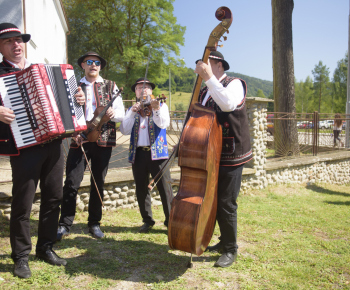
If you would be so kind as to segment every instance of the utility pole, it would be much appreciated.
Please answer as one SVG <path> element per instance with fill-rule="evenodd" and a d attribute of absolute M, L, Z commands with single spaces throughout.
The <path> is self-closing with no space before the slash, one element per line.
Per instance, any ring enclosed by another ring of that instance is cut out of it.
<path fill-rule="evenodd" d="M 346 117 L 349 118 L 350 108 L 350 68 L 349 63 L 350 63 L 349 59 L 350 45 L 350 0 L 349 1 L 349 13 L 348 22 L 349 20 L 348 27 L 348 65 L 347 84 L 347 93 L 346 112 Z M 346 127 L 345 132 L 346 130 L 345 143 L 345 147 L 348 148 L 349 148 L 349 134 L 350 124 L 350 120 L 347 120 L 346 123 Z"/>
<path fill-rule="evenodd" d="M 169 66 L 169 110 L 171 116 L 171 70 Z"/>

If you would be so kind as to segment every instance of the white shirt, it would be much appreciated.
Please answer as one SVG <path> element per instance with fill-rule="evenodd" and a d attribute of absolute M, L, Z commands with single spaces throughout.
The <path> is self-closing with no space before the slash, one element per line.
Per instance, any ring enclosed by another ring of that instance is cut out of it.
<path fill-rule="evenodd" d="M 90 121 L 94 116 L 94 113 L 96 109 L 96 101 L 94 96 L 93 83 L 88 82 L 85 76 L 80 81 L 81 83 L 85 83 L 86 85 L 86 105 L 85 117 L 86 121 Z M 112 105 L 112 107 L 114 111 L 114 118 L 111 119 L 111 121 L 116 122 L 121 122 L 123 119 L 125 115 L 125 111 L 121 96 L 119 95 L 114 101 Z M 95 82 L 99 83 L 103 83 L 103 79 L 100 75 Z M 118 87 L 115 85 L 113 89 L 113 94 L 114 94 L 118 91 Z"/>
<path fill-rule="evenodd" d="M 168 107 L 164 102 L 158 110 L 152 110 L 153 114 L 153 121 L 158 127 L 162 129 L 166 129 L 170 124 L 170 117 Z M 140 124 L 137 147 L 142 146 L 150 146 L 150 142 L 148 128 L 148 117 L 140 117 Z M 121 133 L 125 135 L 129 135 L 131 134 L 137 112 L 133 112 L 130 108 L 125 115 L 124 119 L 121 123 L 120 128 Z"/>
<path fill-rule="evenodd" d="M 219 80 L 213 75 L 209 80 L 205 82 L 208 88 L 207 94 L 204 98 L 202 104 L 204 107 L 210 95 L 223 112 L 227 112 L 234 111 L 238 105 L 242 103 L 243 99 L 244 99 L 245 93 L 242 83 L 238 78 L 230 82 L 227 87 L 223 87 L 223 86 L 220 82 L 223 78 L 227 77 L 225 73 Z"/>
<path fill-rule="evenodd" d="M 24 69 L 29 67 L 31 64 L 26 58 L 25 61 Z M 12 62 L 7 59 L 4 59 L 16 68 L 18 68 L 20 67 L 16 64 Z"/>

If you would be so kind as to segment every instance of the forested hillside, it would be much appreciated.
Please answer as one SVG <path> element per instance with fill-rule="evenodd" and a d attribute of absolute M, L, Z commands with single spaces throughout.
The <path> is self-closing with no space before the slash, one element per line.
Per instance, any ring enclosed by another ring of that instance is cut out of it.
<path fill-rule="evenodd" d="M 268 97 L 272 98 L 273 86 L 273 82 L 259 79 L 241 74 L 232 72 L 225 72 L 230 76 L 238 77 L 246 81 L 248 90 L 247 95 L 249 97 L 257 97 L 255 96 L 264 97 Z M 178 68 L 178 70 L 171 73 L 171 87 L 172 93 L 179 92 L 192 92 L 193 86 L 197 75 L 194 73 L 193 69 L 187 68 Z M 168 80 L 161 85 L 157 85 L 161 89 L 169 89 L 169 80 Z M 259 90 L 263 91 L 258 94 L 258 93 Z"/>
<path fill-rule="evenodd" d="M 247 96 L 250 97 L 254 97 L 258 96 L 257 92 L 259 91 L 257 90 L 262 90 L 263 93 L 266 98 L 272 98 L 273 96 L 273 82 L 271 81 L 263 80 L 253 77 L 247 76 L 242 74 L 231 72 L 226 72 L 227 76 L 232 76 L 243 79 L 247 84 L 248 91 L 247 92 Z M 260 98 L 263 95 L 259 95 Z"/>

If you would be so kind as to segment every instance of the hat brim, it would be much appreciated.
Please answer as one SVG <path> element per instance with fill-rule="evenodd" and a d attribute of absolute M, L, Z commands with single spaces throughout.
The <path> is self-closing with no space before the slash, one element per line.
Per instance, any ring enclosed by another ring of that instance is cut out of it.
<path fill-rule="evenodd" d="M 89 56 L 94 56 L 100 59 L 101 63 L 101 70 L 105 67 L 107 62 L 106 61 L 105 59 L 98 55 L 92 54 L 86 54 L 82 56 L 78 59 L 77 63 L 82 69 L 82 65 L 81 65 L 85 58 Z"/>
<path fill-rule="evenodd" d="M 132 85 L 131 88 L 131 89 L 134 93 L 135 91 L 136 84 L 137 85 L 141 83 L 145 83 L 151 85 L 152 91 L 155 87 L 155 84 L 154 84 L 150 82 L 141 81 L 139 82 L 138 82 Z"/>
<path fill-rule="evenodd" d="M 15 32 L 9 32 L 5 33 L 0 36 L 0 39 L 5 39 L 15 37 L 21 36 L 23 40 L 24 43 L 26 43 L 31 39 L 31 35 L 29 34 L 21 34 L 17 32 L 13 31 Z"/>
<path fill-rule="evenodd" d="M 228 63 L 224 60 L 215 58 L 211 58 L 209 55 L 209 58 L 217 60 L 221 62 L 222 62 L 224 69 L 224 71 L 226 71 L 230 69 L 230 67 Z M 202 61 L 203 60 L 199 59 L 195 62 L 197 65 L 198 61 Z"/>

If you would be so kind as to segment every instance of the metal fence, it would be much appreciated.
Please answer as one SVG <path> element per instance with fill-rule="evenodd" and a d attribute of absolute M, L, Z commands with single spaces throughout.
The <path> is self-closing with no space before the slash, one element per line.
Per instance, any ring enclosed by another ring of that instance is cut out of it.
<path fill-rule="evenodd" d="M 131 164 L 128 161 L 128 157 L 130 136 L 128 135 L 126 136 L 121 133 L 119 129 L 119 124 L 116 124 L 117 132 L 117 145 L 112 150 L 112 154 L 109 165 L 109 169 L 116 168 L 126 169 L 131 168 Z M 186 112 L 184 111 L 170 111 L 171 121 L 170 125 L 167 129 L 167 139 L 169 152 L 171 153 L 175 145 L 178 144 L 180 136 L 183 126 L 183 117 Z M 9 159 L 9 157 L 5 156 L 0 156 L 0 183 L 11 182 L 11 169 Z M 66 159 L 68 154 L 71 138 L 67 138 L 63 140 L 64 154 Z M 125 101 L 126 103 L 130 102 L 128 106 L 125 104 L 126 109 L 135 101 Z M 177 160 L 174 158 L 173 167 L 177 167 Z M 88 168 L 85 169 L 88 171 Z"/>
<path fill-rule="evenodd" d="M 348 150 L 349 146 L 349 141 L 346 137 L 346 130 L 349 130 L 350 115 L 341 114 L 342 124 L 342 130 L 339 135 L 340 141 L 334 138 L 334 122 L 335 114 L 317 113 L 319 112 L 309 113 L 295 113 L 273 112 L 267 114 L 267 158 L 284 158 L 299 157 L 303 155 L 317 155 L 334 151 L 335 150 Z"/>

